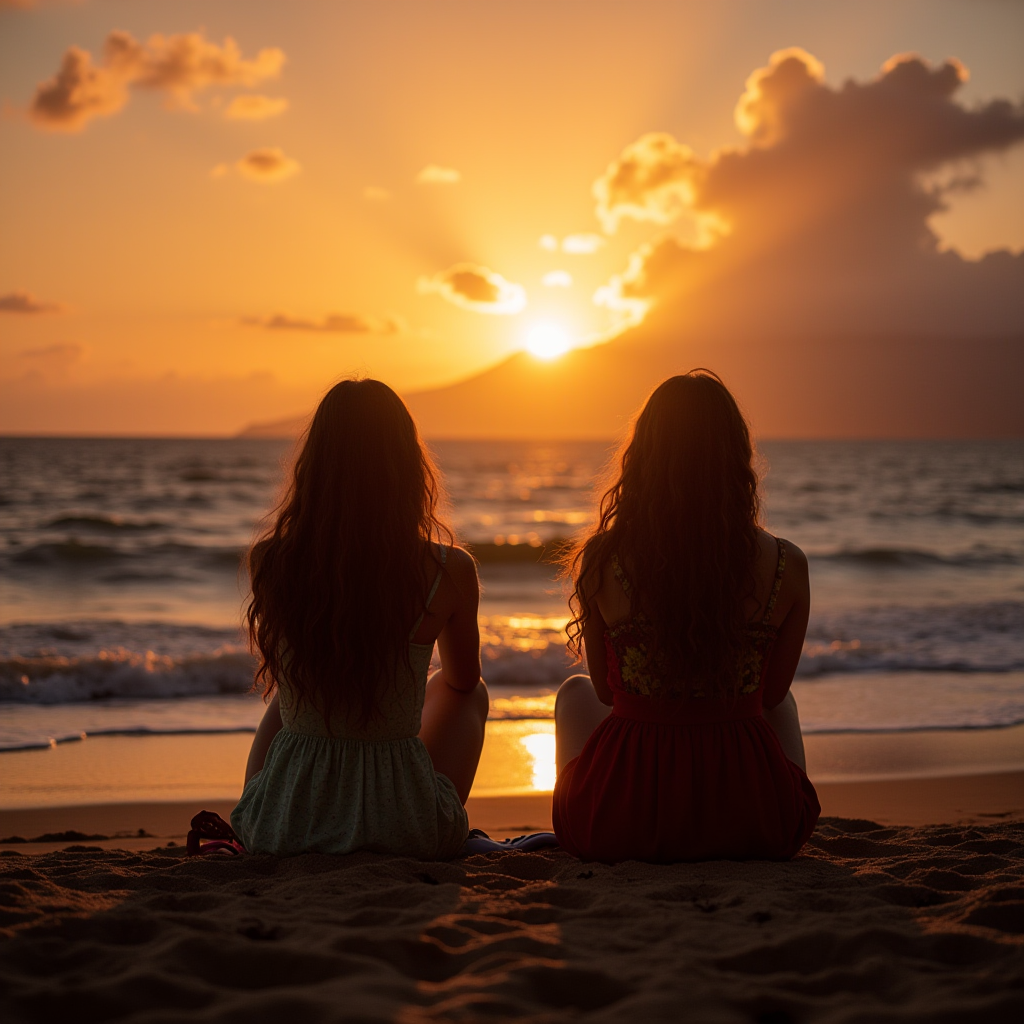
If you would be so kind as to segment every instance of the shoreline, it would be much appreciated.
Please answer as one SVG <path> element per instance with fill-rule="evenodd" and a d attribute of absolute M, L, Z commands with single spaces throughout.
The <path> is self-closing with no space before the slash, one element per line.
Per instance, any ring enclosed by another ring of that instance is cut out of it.
<path fill-rule="evenodd" d="M 961 738 L 969 733 L 998 737 L 1024 724 L 1024 669 L 1005 672 L 873 671 L 796 678 L 792 690 L 798 704 L 804 736 L 819 744 L 827 737 L 838 737 L 837 742 L 886 742 L 884 736 L 915 736 L 913 744 L 929 743 L 920 737 L 949 735 L 958 746 L 972 741 Z M 148 678 L 139 651 L 129 657 L 123 651 L 112 663 L 99 656 L 85 674 L 101 669 L 74 701 L 24 701 L 20 688 L 12 700 L 11 684 L 18 672 L 1 679 L 0 764 L 6 755 L 111 737 L 224 736 L 232 733 L 253 734 L 264 710 L 259 697 L 250 693 L 206 693 L 141 697 L 129 691 L 164 686 L 159 677 Z M 487 656 L 491 702 L 488 730 L 506 723 L 552 721 L 557 683 L 533 681 L 535 672 L 551 673 L 551 645 L 520 652 L 522 659 L 506 646 L 511 622 L 519 630 L 545 632 L 555 620 L 542 614 L 518 618 L 496 614 L 480 618 L 487 635 L 486 652 L 501 648 L 505 653 L 496 661 Z M 238 670 L 206 659 L 197 667 L 213 681 L 220 669 Z M 191 672 L 195 667 L 186 657 L 174 671 Z M 1017 761 L 1024 768 L 1024 737 L 1022 733 Z M 957 771 L 967 769 L 962 759 L 955 766 Z M 887 768 L 874 774 L 885 776 L 895 769 Z M 515 680 L 505 677 L 514 668 Z"/>
<path fill-rule="evenodd" d="M 13 810 L 133 803 L 236 801 L 241 792 L 243 769 L 251 742 L 251 734 L 234 732 L 98 736 L 45 748 L 6 752 L 0 756 L 0 814 Z M 986 729 L 810 734 L 804 736 L 809 776 L 816 786 L 878 785 L 1024 773 L 1024 725 Z M 546 718 L 489 721 L 486 741 L 471 799 L 512 798 L 548 794 L 554 785 L 554 723 Z"/>
<path fill-rule="evenodd" d="M 129 737 L 134 738 L 196 736 L 214 737 L 237 735 L 255 736 L 256 728 L 247 726 L 237 727 L 224 726 L 212 728 L 186 727 L 174 729 L 158 730 L 143 727 L 133 728 L 97 730 L 50 738 L 49 742 L 34 742 L 19 746 L 0 747 L 0 758 L 8 754 L 19 754 L 32 751 L 43 751 L 70 744 L 114 737 Z M 845 728 L 823 729 L 802 732 L 806 744 L 810 738 L 915 736 L 936 733 L 963 734 L 980 734 L 997 733 L 1024 727 L 1024 720 L 992 725 L 966 725 L 956 726 L 936 725 L 890 728 Z M 489 718 L 488 724 L 512 722 L 521 723 L 552 722 L 554 717 L 505 716 Z M 1024 752 L 1020 759 L 1024 767 Z M 883 773 L 878 778 L 890 777 Z"/>

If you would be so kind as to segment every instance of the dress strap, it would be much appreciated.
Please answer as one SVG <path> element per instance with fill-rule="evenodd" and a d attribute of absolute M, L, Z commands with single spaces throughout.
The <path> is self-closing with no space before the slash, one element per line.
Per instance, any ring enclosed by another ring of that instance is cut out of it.
<path fill-rule="evenodd" d="M 450 548 L 438 545 L 440 552 L 441 567 L 439 569 L 426 599 L 423 610 L 417 619 L 410 633 L 410 640 L 416 633 L 423 620 L 440 584 L 446 562 L 447 555 Z"/>
<path fill-rule="evenodd" d="M 786 549 L 784 541 L 780 538 L 776 538 L 778 549 L 778 561 L 773 586 L 762 622 L 766 626 L 773 615 L 781 585 L 786 563 Z"/>
<path fill-rule="evenodd" d="M 619 561 L 617 555 L 613 555 L 611 559 L 611 565 L 613 573 L 620 584 L 627 597 L 631 595 L 631 585 L 629 580 L 621 566 Z"/>

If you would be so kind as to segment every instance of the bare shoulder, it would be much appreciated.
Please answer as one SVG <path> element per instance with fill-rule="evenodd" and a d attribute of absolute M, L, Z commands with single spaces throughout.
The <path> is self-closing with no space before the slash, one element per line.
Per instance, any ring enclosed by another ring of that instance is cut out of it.
<path fill-rule="evenodd" d="M 785 546 L 785 574 L 797 579 L 808 579 L 808 562 L 807 557 L 801 548 L 789 540 L 779 538 L 779 543 Z"/>
<path fill-rule="evenodd" d="M 796 576 L 807 574 L 807 559 L 805 554 L 796 544 L 789 540 L 781 537 L 777 537 L 759 528 L 758 533 L 760 561 L 763 567 L 771 570 L 772 576 L 776 570 L 779 556 L 780 548 L 784 548 L 785 553 L 784 570 L 784 576 L 792 574 Z"/>
<path fill-rule="evenodd" d="M 448 552 L 445 564 L 448 573 L 452 580 L 461 586 L 470 584 L 474 586 L 478 585 L 477 563 L 469 551 L 462 547 L 453 545 Z"/>
<path fill-rule="evenodd" d="M 800 547 L 790 541 L 779 538 L 779 543 L 785 547 L 785 565 L 782 577 L 779 603 L 787 608 L 809 607 L 810 593 L 809 571 L 807 557 Z"/>
<path fill-rule="evenodd" d="M 773 592 L 778 587 L 774 603 L 772 621 L 778 624 L 788 615 L 789 611 L 798 605 L 807 605 L 809 596 L 808 568 L 806 556 L 798 546 L 783 538 L 777 538 L 766 531 L 758 529 L 759 551 L 757 574 L 759 592 L 756 614 L 759 618 L 767 608 Z M 776 581 L 780 567 L 782 569 L 781 578 Z"/>

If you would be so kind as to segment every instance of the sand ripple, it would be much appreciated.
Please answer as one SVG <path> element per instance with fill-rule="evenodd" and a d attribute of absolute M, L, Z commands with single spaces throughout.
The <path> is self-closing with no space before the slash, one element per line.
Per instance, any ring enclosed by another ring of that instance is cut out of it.
<path fill-rule="evenodd" d="M 1024 1018 L 1024 826 L 885 828 L 871 822 L 825 818 L 802 857 L 786 864 L 721 862 L 672 866 L 583 864 L 561 853 L 483 855 L 452 863 L 427 863 L 380 855 L 185 860 L 179 848 L 132 853 L 77 846 L 40 856 L 0 853 L 0 1016 L 5 1021 L 312 1021 L 467 1021 L 518 1018 L 537 1020 L 756 1022 L 1018 1021 Z"/>

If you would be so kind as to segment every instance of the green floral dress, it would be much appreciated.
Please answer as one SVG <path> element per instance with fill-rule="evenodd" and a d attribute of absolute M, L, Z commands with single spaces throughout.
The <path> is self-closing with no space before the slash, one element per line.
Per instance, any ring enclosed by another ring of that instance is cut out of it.
<path fill-rule="evenodd" d="M 233 827 L 249 852 L 288 855 L 310 852 L 342 854 L 364 849 L 428 859 L 447 859 L 458 855 L 468 834 L 468 817 L 452 782 L 434 769 L 429 753 L 418 736 L 433 645 L 409 643 L 410 669 L 383 691 L 383 713 L 371 725 L 358 725 L 341 709 L 327 722 L 318 710 L 299 704 L 285 679 L 279 685 L 282 728 L 270 746 L 263 769 L 249 780 L 230 818 Z M 441 578 L 440 570 L 425 604 L 431 602 Z M 448 551 L 442 548 L 442 563 Z"/>

